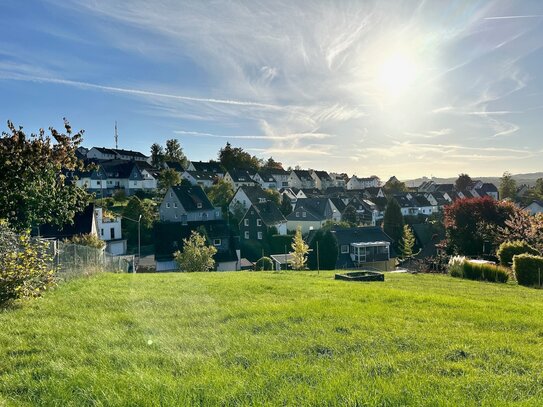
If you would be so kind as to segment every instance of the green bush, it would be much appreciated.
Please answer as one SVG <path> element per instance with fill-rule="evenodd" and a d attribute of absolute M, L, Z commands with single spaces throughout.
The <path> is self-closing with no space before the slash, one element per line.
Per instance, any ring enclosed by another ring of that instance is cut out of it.
<path fill-rule="evenodd" d="M 526 286 L 534 286 L 541 287 L 543 280 L 543 257 L 526 254 L 521 254 L 513 256 L 513 268 L 518 284 Z"/>
<path fill-rule="evenodd" d="M 54 271 L 52 257 L 48 252 L 49 245 L 46 241 L 32 240 L 27 233 L 16 235 L 4 221 L 0 221 L 0 304 L 4 304 L 12 300 L 28 297 L 35 297 L 54 284 Z"/>
<path fill-rule="evenodd" d="M 502 267 L 487 263 L 476 263 L 468 261 L 463 263 L 463 278 L 480 281 L 498 282 L 503 283 L 507 282 L 509 278 L 509 272 L 507 268 Z"/>
<path fill-rule="evenodd" d="M 539 253 L 537 250 L 524 241 L 513 241 L 511 242 L 505 242 L 501 244 L 497 252 L 498 257 L 501 265 L 511 267 L 515 255 L 525 254 L 538 255 Z"/>
<path fill-rule="evenodd" d="M 269 271 L 273 270 L 273 264 L 272 260 L 268 257 L 262 257 L 256 262 L 255 266 L 255 270 L 260 271 Z"/>

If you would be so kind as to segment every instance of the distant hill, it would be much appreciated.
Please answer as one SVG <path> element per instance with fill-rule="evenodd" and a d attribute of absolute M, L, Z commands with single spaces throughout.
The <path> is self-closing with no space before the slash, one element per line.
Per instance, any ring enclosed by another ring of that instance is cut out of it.
<path fill-rule="evenodd" d="M 521 185 L 526 184 L 530 186 L 533 186 L 538 178 L 543 178 L 543 172 L 534 172 L 536 173 L 518 174 L 514 174 L 513 177 L 516 181 L 517 185 Z M 425 177 L 409 180 L 404 180 L 407 186 L 417 186 L 426 181 L 432 180 L 437 183 L 453 183 L 457 180 L 457 175 L 456 177 L 444 178 L 435 177 L 429 178 L 430 177 Z M 495 184 L 497 186 L 499 186 L 501 176 L 495 177 L 482 177 L 472 176 L 472 179 Z"/>

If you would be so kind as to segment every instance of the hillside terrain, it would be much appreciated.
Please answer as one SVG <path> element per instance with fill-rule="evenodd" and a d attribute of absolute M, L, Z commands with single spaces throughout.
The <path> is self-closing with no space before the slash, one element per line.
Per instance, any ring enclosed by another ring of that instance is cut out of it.
<path fill-rule="evenodd" d="M 543 292 L 510 284 L 479 283 L 435 275 L 387 274 L 385 283 L 355 283 L 333 280 L 333 273 L 240 273 L 104 274 L 67 283 L 40 299 L 0 312 L 0 405 L 16 406 L 55 405 L 113 405 L 117 406 L 156 405 L 457 405 L 543 405 Z"/>
<path fill-rule="evenodd" d="M 543 172 L 534 172 L 536 173 L 518 174 L 514 174 L 512 177 L 516 182 L 518 186 L 525 184 L 530 186 L 534 186 L 537 179 L 543 178 Z M 441 184 L 454 183 L 458 177 L 454 177 L 445 178 L 433 177 L 426 177 L 413 179 L 404 181 L 407 186 L 419 186 L 422 182 L 432 180 L 436 183 Z M 491 177 L 471 177 L 475 180 L 480 180 L 486 183 L 492 183 L 497 186 L 501 185 L 500 184 L 500 180 L 501 176 Z"/>

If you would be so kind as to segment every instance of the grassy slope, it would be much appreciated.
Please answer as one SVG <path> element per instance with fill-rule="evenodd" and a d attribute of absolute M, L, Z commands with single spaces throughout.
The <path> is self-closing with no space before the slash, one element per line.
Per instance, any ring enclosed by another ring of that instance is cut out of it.
<path fill-rule="evenodd" d="M 492 405 L 518 402 L 522 405 L 543 405 L 543 292 L 515 286 L 472 282 L 431 275 L 387 275 L 386 283 L 352 283 L 332 280 L 332 274 L 200 273 L 194 274 L 104 275 L 74 281 L 19 309 L 0 312 L 0 404 L 17 405 L 167 405 L 208 404 L 385 405 Z"/>

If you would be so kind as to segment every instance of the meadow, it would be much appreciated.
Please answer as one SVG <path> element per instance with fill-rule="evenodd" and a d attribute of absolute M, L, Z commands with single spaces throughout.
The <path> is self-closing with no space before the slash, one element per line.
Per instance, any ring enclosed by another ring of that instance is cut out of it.
<path fill-rule="evenodd" d="M 362 283 L 335 281 L 331 272 L 242 272 L 228 273 L 102 274 L 65 283 L 40 298 L 0 311 L 0 406 L 148 406 L 215 405 L 295 405 L 382 406 L 543 405 L 543 291 L 513 285 L 467 281 L 439 275 L 386 274 L 386 282 Z"/>

